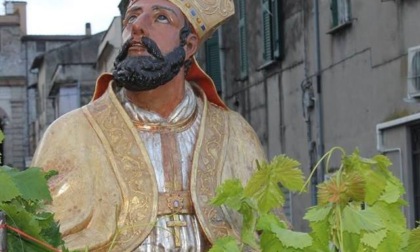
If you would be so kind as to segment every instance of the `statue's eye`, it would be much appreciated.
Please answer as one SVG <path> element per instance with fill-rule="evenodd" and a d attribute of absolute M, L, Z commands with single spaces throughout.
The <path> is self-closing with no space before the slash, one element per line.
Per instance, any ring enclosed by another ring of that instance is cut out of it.
<path fill-rule="evenodd" d="M 165 15 L 161 14 L 159 15 L 158 16 L 156 20 L 161 23 L 169 23 L 169 20 Z"/>
<path fill-rule="evenodd" d="M 134 23 L 135 19 L 136 21 L 137 16 L 136 15 L 132 15 L 130 16 L 126 19 L 127 21 L 127 23 Z"/>

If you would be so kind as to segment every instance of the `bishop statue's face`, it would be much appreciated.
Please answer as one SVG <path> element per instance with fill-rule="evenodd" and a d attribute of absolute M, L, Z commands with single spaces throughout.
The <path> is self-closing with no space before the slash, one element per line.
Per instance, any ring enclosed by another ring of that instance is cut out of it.
<path fill-rule="evenodd" d="M 132 91 L 143 91 L 153 89 L 168 82 L 178 74 L 182 67 L 186 57 L 184 48 L 187 38 L 191 31 L 182 13 L 178 7 L 172 3 L 166 0 L 138 0 L 130 5 L 126 13 L 123 23 L 124 28 L 122 36 L 123 38 L 123 46 L 121 51 L 114 62 L 114 67 L 113 76 L 118 85 L 122 86 Z"/>

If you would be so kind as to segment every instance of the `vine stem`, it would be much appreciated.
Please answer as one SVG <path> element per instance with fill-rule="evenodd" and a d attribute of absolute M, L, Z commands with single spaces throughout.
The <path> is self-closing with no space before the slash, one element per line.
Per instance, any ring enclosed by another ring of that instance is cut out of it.
<path fill-rule="evenodd" d="M 339 151 L 344 155 L 346 154 L 345 150 L 341 147 L 334 147 L 326 153 L 321 158 L 314 167 L 311 172 L 308 178 L 305 183 L 302 187 L 300 191 L 300 193 L 302 193 L 308 185 L 311 179 L 318 168 L 324 160 L 325 159 L 327 159 L 326 172 L 328 172 L 329 163 L 332 155 L 335 151 Z"/>
<path fill-rule="evenodd" d="M 49 244 L 35 238 L 24 232 L 23 231 L 6 224 L 3 224 L 0 228 L 5 228 L 10 230 L 31 241 L 43 246 L 43 247 L 55 252 L 61 252 L 61 250 L 59 250 L 50 245 Z"/>
<path fill-rule="evenodd" d="M 341 252 L 345 252 L 344 243 L 344 231 L 342 223 L 343 223 L 342 214 L 342 210 L 341 205 L 336 203 L 336 207 L 338 214 L 339 220 L 338 218 L 339 230 L 339 244 L 340 250 Z M 336 178 L 337 180 L 337 185 L 339 189 L 342 182 L 342 171 L 343 165 L 341 165 Z"/>

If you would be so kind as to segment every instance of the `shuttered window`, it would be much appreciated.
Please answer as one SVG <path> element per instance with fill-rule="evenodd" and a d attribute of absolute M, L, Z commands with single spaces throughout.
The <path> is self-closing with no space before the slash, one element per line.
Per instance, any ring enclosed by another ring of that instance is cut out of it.
<path fill-rule="evenodd" d="M 351 15 L 350 0 L 331 0 L 331 4 L 330 7 L 332 20 L 331 18 L 332 27 L 334 27 L 342 25 L 347 23 L 351 21 Z"/>
<path fill-rule="evenodd" d="M 222 92 L 221 78 L 220 57 L 219 43 L 218 38 L 219 40 L 218 32 L 216 31 L 211 38 L 207 40 L 205 44 L 206 56 L 206 71 L 208 75 L 212 78 L 215 84 L 217 90 L 219 94 Z"/>
<path fill-rule="evenodd" d="M 268 62 L 279 59 L 281 56 L 282 41 L 281 34 L 281 17 L 280 0 L 262 0 L 262 5 L 263 29 L 263 41 L 264 53 L 263 57 L 266 62 Z"/>
<path fill-rule="evenodd" d="M 238 0 L 239 4 L 239 34 L 240 40 L 239 38 L 240 62 L 240 72 L 241 78 L 246 78 L 248 75 L 248 57 L 247 42 L 246 21 L 246 4 L 245 0 Z"/>

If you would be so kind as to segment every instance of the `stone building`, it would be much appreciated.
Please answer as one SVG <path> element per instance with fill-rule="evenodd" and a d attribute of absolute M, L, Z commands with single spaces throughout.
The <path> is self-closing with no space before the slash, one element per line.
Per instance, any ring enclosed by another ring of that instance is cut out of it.
<path fill-rule="evenodd" d="M 69 42 L 82 38 L 84 36 L 65 36 L 27 35 L 26 1 L 5 1 L 5 14 L 0 16 L 0 127 L 4 132 L 6 136 L 5 141 L 0 150 L 3 154 L 3 163 L 22 168 L 28 164 L 33 147 L 29 143 L 31 124 L 31 112 L 36 107 L 26 101 L 33 100 L 31 97 L 35 98 L 36 75 L 30 71 L 30 67 L 34 58 L 48 50 L 61 46 Z"/>
<path fill-rule="evenodd" d="M 27 149 L 26 154 L 27 152 L 26 163 L 28 164 L 35 149 L 35 132 L 37 131 L 36 116 L 37 110 L 36 101 L 40 98 L 37 87 L 38 87 L 37 72 L 31 69 L 34 59 L 48 51 L 62 46 L 68 43 L 79 40 L 85 37 L 84 35 L 26 35 L 21 38 L 22 46 L 25 52 L 25 69 L 27 69 L 26 73 L 27 93 L 27 111 L 26 115 L 27 125 L 25 143 Z"/>
<path fill-rule="evenodd" d="M 37 72 L 37 85 L 36 90 L 38 98 L 36 101 L 36 117 L 34 121 L 35 126 L 31 145 L 36 146 L 48 126 L 56 119 L 63 114 L 88 103 L 92 96 L 98 74 L 97 75 L 96 65 L 99 45 L 103 38 L 104 32 L 93 35 L 88 35 L 83 38 L 46 52 L 36 57 L 33 61 L 31 67 L 31 71 Z"/>
<path fill-rule="evenodd" d="M 26 81 L 25 56 L 24 52 L 21 47 L 20 38 L 26 34 L 26 2 L 5 3 L 6 13 L 7 14 L 0 16 L 0 128 L 4 131 L 6 138 L 1 150 L 4 154 L 2 162 L 5 164 L 14 164 L 23 166 L 25 153 L 24 145 L 25 119 Z"/>
<path fill-rule="evenodd" d="M 309 174 L 316 161 L 326 152 L 335 146 L 342 146 L 349 154 L 358 148 L 363 156 L 371 156 L 380 153 L 388 155 L 393 162 L 392 171 L 405 183 L 409 205 L 404 210 L 411 228 L 420 220 L 420 186 L 418 182 L 420 178 L 419 146 L 420 132 L 420 84 L 420 23 L 418 17 L 420 2 L 403 0 L 387 1 L 343 0 L 312 1 L 300 0 L 235 0 L 236 8 L 235 18 L 223 26 L 219 33 L 219 48 L 223 95 L 229 106 L 243 114 L 257 132 L 270 159 L 279 154 L 284 154 L 300 161 L 305 174 Z M 302 218 L 307 208 L 316 202 L 314 186 L 323 180 L 326 174 L 322 170 L 314 180 L 309 193 L 304 195 L 290 195 L 286 212 L 296 230 L 306 230 L 307 225 Z M 337 168 L 338 158 L 331 164 Z"/>
<path fill-rule="evenodd" d="M 108 29 L 105 33 L 101 42 L 99 46 L 97 60 L 97 69 L 98 73 L 110 72 L 112 70 L 114 61 L 121 47 L 122 42 L 122 38 L 121 36 L 122 30 L 121 17 L 119 16 L 114 18 Z"/>
<path fill-rule="evenodd" d="M 4 153 L 4 163 L 18 167 L 25 167 L 28 154 L 27 136 L 28 128 L 28 124 L 26 115 L 28 107 L 27 98 L 27 87 L 33 83 L 30 74 L 28 64 L 35 56 L 41 52 L 67 42 L 69 39 L 58 38 L 53 36 L 48 37 L 27 35 L 26 22 L 26 2 L 14 1 L 5 1 L 5 15 L 0 16 L 0 115 L 1 121 L 0 125 L 6 136 L 5 142 L 1 151 Z"/>

